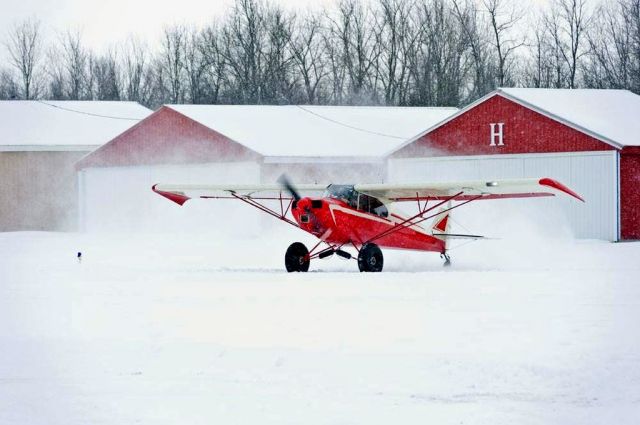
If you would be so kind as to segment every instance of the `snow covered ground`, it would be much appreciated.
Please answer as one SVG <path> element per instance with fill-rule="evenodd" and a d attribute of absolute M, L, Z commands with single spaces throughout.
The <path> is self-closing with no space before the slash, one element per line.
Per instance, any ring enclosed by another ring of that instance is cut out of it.
<path fill-rule="evenodd" d="M 290 236 L 239 239 L 230 245 L 209 235 L 102 235 L 39 233 L 0 233 L 0 424 L 427 424 L 632 424 L 640 421 L 640 243 L 611 243 L 538 238 L 477 242 L 452 251 L 454 266 L 444 270 L 437 255 L 385 251 L 385 273 L 359 274 L 355 263 L 335 258 L 312 263 L 312 273 L 285 274 L 281 260 Z M 76 261 L 76 251 L 83 251 L 83 263 Z"/>

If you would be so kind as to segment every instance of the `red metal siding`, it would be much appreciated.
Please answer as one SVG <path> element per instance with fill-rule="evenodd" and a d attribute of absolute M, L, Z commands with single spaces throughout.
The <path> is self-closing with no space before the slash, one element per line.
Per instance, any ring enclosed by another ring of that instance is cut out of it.
<path fill-rule="evenodd" d="M 620 157 L 620 185 L 621 207 L 621 239 L 640 239 L 640 154 L 626 153 L 624 150 Z"/>
<path fill-rule="evenodd" d="M 488 99 L 422 137 L 394 154 L 393 157 L 468 155 L 485 155 L 531 153 L 569 152 L 613 150 L 612 146 L 503 97 L 498 94 Z M 491 123 L 504 123 L 503 132 L 504 146 L 491 146 Z"/>
<path fill-rule="evenodd" d="M 234 161 L 257 159 L 260 155 L 168 107 L 163 107 L 159 110 L 78 162 L 76 166 L 79 169 L 87 167 L 128 166 L 141 165 L 174 164 Z"/>

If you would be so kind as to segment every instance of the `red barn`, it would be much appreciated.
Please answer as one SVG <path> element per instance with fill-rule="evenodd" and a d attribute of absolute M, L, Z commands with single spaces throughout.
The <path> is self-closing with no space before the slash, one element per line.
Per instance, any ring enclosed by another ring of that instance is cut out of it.
<path fill-rule="evenodd" d="M 408 141 L 389 156 L 388 179 L 397 182 L 425 179 L 489 179 L 546 176 L 559 179 L 582 194 L 587 201 L 584 206 L 565 200 L 554 200 L 554 208 L 560 207 L 568 217 L 575 235 L 579 237 L 613 240 L 640 238 L 640 96 L 624 90 L 581 90 L 508 88 L 494 91 Z"/>
<path fill-rule="evenodd" d="M 149 116 L 80 160 L 76 165 L 78 174 L 80 217 L 83 230 L 126 230 L 131 228 L 146 230 L 182 228 L 189 225 L 184 218 L 184 210 L 168 203 L 150 190 L 152 184 L 160 182 L 204 183 L 273 183 L 284 171 L 297 183 L 363 182 L 379 182 L 385 178 L 386 154 L 426 126 L 432 125 L 456 112 L 457 108 L 405 108 L 383 107 L 230 105 L 165 105 Z M 188 208 L 201 208 L 202 216 L 209 220 L 217 214 L 238 216 L 254 213 L 241 204 L 236 210 L 219 203 L 209 203 L 205 206 L 194 202 Z"/>

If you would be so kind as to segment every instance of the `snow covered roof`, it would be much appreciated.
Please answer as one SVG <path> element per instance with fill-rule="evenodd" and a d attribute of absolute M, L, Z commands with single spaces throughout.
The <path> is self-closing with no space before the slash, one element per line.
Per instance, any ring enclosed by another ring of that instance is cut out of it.
<path fill-rule="evenodd" d="M 457 112 L 458 108 L 420 107 L 371 107 L 349 106 L 303 106 L 289 105 L 285 106 L 249 105 L 166 105 L 166 106 L 215 131 L 267 157 L 380 157 L 399 146 L 407 139 L 419 131 L 436 123 Z"/>
<path fill-rule="evenodd" d="M 135 102 L 101 101 L 0 101 L 0 150 L 77 150 L 92 149 L 107 142 L 153 112 Z"/>
<path fill-rule="evenodd" d="M 499 95 L 602 141 L 618 148 L 622 148 L 626 146 L 640 146 L 640 110 L 640 96 L 626 90 L 598 89 L 558 89 L 528 88 L 499 88 L 470 104 L 431 126 L 423 128 L 422 131 L 397 146 L 390 154 L 401 149 L 479 105 L 494 96 Z"/>
<path fill-rule="evenodd" d="M 497 93 L 580 130 L 617 147 L 632 146 L 640 146 L 640 96 L 626 90 L 580 89 L 550 89 L 528 88 L 501 88 Z"/>

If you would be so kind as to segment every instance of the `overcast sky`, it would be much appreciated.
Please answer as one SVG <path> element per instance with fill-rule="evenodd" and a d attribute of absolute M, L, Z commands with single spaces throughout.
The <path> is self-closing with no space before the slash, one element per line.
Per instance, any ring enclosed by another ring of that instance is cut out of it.
<path fill-rule="evenodd" d="M 69 28 L 78 29 L 82 32 L 83 40 L 88 47 L 99 50 L 125 39 L 130 34 L 136 34 L 141 38 L 148 41 L 159 39 L 163 26 L 178 23 L 186 23 L 200 25 L 208 23 L 213 17 L 222 15 L 234 0 L 53 0 L 0 0 L 2 4 L 0 16 L 0 40 L 4 40 L 7 32 L 14 23 L 30 17 L 37 17 L 42 23 L 47 35 L 54 35 L 55 31 Z M 279 0 L 275 2 L 294 9 L 317 8 L 325 4 L 331 4 L 335 0 Z"/>
<path fill-rule="evenodd" d="M 111 46 L 124 40 L 132 33 L 145 41 L 154 43 L 159 40 L 163 26 L 180 23 L 186 23 L 201 26 L 211 21 L 213 17 L 222 15 L 234 0 L 45 0 L 0 0 L 2 4 L 0 18 L 0 40 L 4 41 L 9 30 L 15 23 L 34 16 L 41 21 L 46 36 L 51 37 L 55 36 L 57 31 L 69 29 L 80 30 L 85 45 L 95 51 L 100 52 Z M 324 5 L 334 4 L 337 0 L 270 0 L 292 10 L 319 9 Z M 550 0 L 524 0 L 541 6 Z M 0 59 L 5 58 L 6 50 L 0 41 Z"/>

